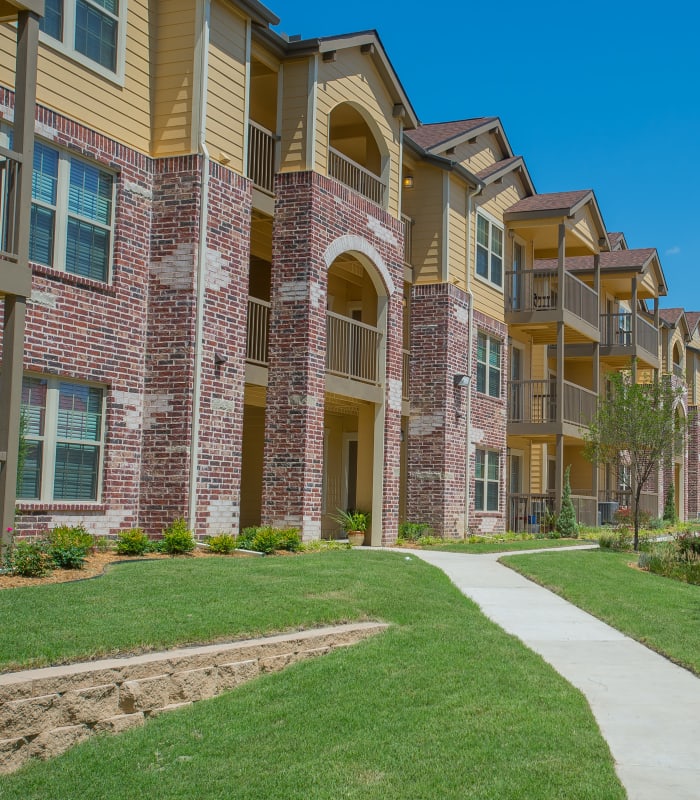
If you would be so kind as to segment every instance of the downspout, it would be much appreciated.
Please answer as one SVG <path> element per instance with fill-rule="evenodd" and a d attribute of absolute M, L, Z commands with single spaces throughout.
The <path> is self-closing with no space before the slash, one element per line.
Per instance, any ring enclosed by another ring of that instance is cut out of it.
<path fill-rule="evenodd" d="M 204 311 L 206 281 L 207 231 L 210 157 L 206 145 L 206 115 L 208 72 L 208 60 L 211 0 L 200 0 L 197 5 L 197 34 L 195 62 L 195 90 L 198 94 L 197 116 L 192 128 L 197 141 L 197 151 L 202 157 L 202 170 L 196 278 L 196 296 L 193 385 L 191 429 L 188 524 L 193 530 L 196 523 L 198 461 L 199 449 Z"/>
<path fill-rule="evenodd" d="M 468 537 L 469 523 L 470 454 L 471 444 L 471 402 L 473 387 L 473 348 L 474 344 L 473 301 L 473 296 L 471 288 L 471 280 L 473 264 L 472 249 L 472 229 L 471 225 L 472 211 L 472 199 L 484 189 L 483 184 L 471 191 L 467 191 L 467 203 L 466 222 L 467 226 L 466 247 L 466 291 L 468 299 L 468 335 L 467 374 L 470 380 L 467 388 L 466 409 L 466 442 L 465 465 L 465 491 L 464 514 L 464 539 Z"/>

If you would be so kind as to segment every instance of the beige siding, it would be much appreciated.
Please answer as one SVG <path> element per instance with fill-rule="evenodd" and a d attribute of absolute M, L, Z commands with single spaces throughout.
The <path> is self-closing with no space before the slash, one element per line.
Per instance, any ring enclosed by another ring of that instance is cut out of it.
<path fill-rule="evenodd" d="M 329 117 L 332 109 L 341 103 L 350 102 L 364 109 L 374 122 L 379 136 L 388 152 L 390 162 L 388 210 L 398 216 L 399 205 L 400 131 L 399 121 L 392 116 L 393 102 L 369 55 L 363 55 L 358 47 L 345 50 L 338 50 L 336 62 L 324 62 L 319 59 L 318 78 L 316 137 L 316 169 L 324 174 L 327 169 L 327 156 L 329 141 Z"/>
<path fill-rule="evenodd" d="M 440 260 L 441 256 L 443 193 L 443 171 L 434 167 L 422 165 L 413 169 L 414 181 L 414 188 L 403 192 L 403 212 L 414 220 L 412 231 L 413 235 L 413 250 L 414 283 L 433 283 L 441 280 Z"/>
<path fill-rule="evenodd" d="M 124 86 L 98 74 L 70 57 L 41 43 L 37 76 L 37 98 L 38 102 L 143 152 L 148 152 L 150 144 L 150 111 L 151 89 L 149 77 L 150 71 L 149 10 L 147 0 L 130 0 L 128 7 Z M 15 28 L 4 24 L 0 29 L 0 80 L 4 85 L 14 86 Z"/>
<path fill-rule="evenodd" d="M 306 169 L 306 159 L 305 155 L 307 128 L 309 124 L 308 115 L 309 75 L 311 64 L 309 59 L 284 62 L 282 70 L 282 92 L 281 149 L 281 171 L 300 171 Z"/>
<path fill-rule="evenodd" d="M 501 148 L 495 135 L 491 133 L 478 135 L 476 142 L 470 143 L 468 140 L 456 146 L 453 154 L 449 155 L 450 158 L 460 163 L 471 172 L 475 173 L 485 169 L 506 156 L 505 152 Z"/>
<path fill-rule="evenodd" d="M 585 209 L 577 213 L 577 220 L 573 228 L 579 237 L 593 250 L 597 250 L 598 244 L 598 236 L 596 232 L 596 227 L 587 206 Z"/>
<path fill-rule="evenodd" d="M 247 122 L 245 117 L 246 73 L 246 20 L 219 2 L 214 2 L 211 9 L 211 26 L 209 56 L 209 73 L 207 97 L 207 143 L 212 157 L 217 158 L 223 153 L 229 160 L 226 166 L 244 175 L 244 133 Z"/>
<path fill-rule="evenodd" d="M 162 0 L 158 5 L 158 39 L 154 64 L 153 138 L 152 151 L 154 156 L 165 156 L 192 152 L 193 147 L 191 130 L 192 122 L 193 84 L 195 29 L 195 15 L 194 4 L 181 0 Z"/>
<path fill-rule="evenodd" d="M 454 283 L 462 289 L 466 289 L 466 259 L 467 249 L 466 234 L 467 230 L 466 217 L 467 209 L 465 183 L 450 176 L 450 192 L 449 227 L 448 231 L 449 247 L 448 272 L 450 282 Z"/>

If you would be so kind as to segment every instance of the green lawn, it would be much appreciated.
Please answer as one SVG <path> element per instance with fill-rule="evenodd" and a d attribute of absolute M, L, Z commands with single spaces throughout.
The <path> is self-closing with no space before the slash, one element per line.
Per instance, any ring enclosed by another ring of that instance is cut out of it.
<path fill-rule="evenodd" d="M 426 549 L 471 554 L 479 554 L 505 552 L 523 550 L 544 549 L 568 547 L 592 544 L 590 541 L 569 539 L 536 539 L 534 540 L 516 541 L 467 543 L 459 541 L 437 545 Z"/>
<path fill-rule="evenodd" d="M 218 698 L 150 721 L 146 726 L 115 737 L 92 739 L 53 761 L 32 764 L 0 781 L 0 799 L 131 800 L 135 797 L 220 800 L 335 798 L 494 800 L 533 798 L 540 800 L 614 800 L 626 796 L 615 776 L 611 758 L 584 699 L 541 659 L 487 620 L 440 572 L 410 555 L 343 551 L 295 558 L 178 560 L 116 567 L 104 578 L 79 584 L 1 591 L 0 651 L 7 662 L 29 659 L 34 650 L 44 660 L 133 648 L 145 642 L 199 641 L 219 636 L 240 636 L 276 629 L 368 618 L 393 622 L 389 631 L 353 647 L 260 678 Z"/>
<path fill-rule="evenodd" d="M 636 554 L 594 550 L 563 554 L 541 554 L 504 557 L 503 563 L 513 568 L 632 637 L 700 675 L 700 587 L 686 584 L 630 568 L 629 563 L 636 563 Z"/>

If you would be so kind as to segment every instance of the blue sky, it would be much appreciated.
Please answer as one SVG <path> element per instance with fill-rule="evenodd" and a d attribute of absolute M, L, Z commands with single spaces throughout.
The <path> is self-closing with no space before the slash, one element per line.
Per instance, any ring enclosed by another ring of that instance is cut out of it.
<path fill-rule="evenodd" d="M 696 25 L 688 14 L 660 13 L 658 7 L 621 0 L 575 4 L 555 2 L 464 2 L 445 0 L 439 3 L 332 2 L 317 0 L 269 0 L 265 3 L 282 19 L 278 30 L 308 38 L 376 28 L 420 120 L 425 123 L 481 116 L 500 116 L 514 152 L 524 156 L 538 193 L 594 188 L 608 231 L 624 230 L 630 247 L 657 247 L 669 287 L 669 296 L 661 300 L 662 307 L 682 306 L 689 310 L 700 310 L 700 162 L 694 150 L 700 141 L 700 52 Z"/>

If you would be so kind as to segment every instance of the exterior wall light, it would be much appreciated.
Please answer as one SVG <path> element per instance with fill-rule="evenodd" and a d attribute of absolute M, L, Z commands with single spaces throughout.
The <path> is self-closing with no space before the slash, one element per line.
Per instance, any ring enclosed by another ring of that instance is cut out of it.
<path fill-rule="evenodd" d="M 460 373 L 454 375 L 453 380 L 454 386 L 459 388 L 468 387 L 470 384 L 471 376 L 464 374 L 458 374 Z"/>
<path fill-rule="evenodd" d="M 403 178 L 402 184 L 404 189 L 412 189 L 414 186 L 414 178 L 412 175 L 408 175 Z"/>

